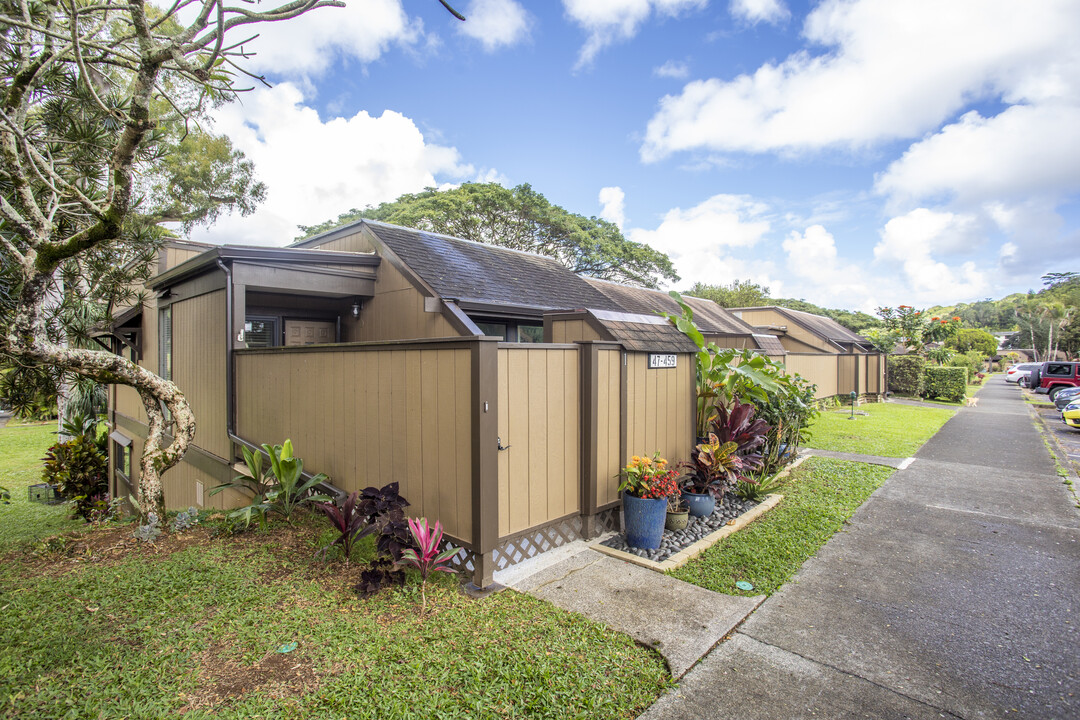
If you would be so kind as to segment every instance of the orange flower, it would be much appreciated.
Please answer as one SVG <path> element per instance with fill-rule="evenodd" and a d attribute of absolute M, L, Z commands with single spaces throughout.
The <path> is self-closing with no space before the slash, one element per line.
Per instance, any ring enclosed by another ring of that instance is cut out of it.
<path fill-rule="evenodd" d="M 934 316 L 931 319 L 932 321 L 936 321 L 940 320 L 939 316 Z"/>
<path fill-rule="evenodd" d="M 961 318 L 957 316 L 952 317 L 952 319 L 953 321 L 958 322 L 962 319 Z"/>

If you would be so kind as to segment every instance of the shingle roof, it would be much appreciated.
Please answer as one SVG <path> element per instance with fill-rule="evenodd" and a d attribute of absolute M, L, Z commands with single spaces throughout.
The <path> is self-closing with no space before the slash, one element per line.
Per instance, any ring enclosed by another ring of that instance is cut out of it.
<path fill-rule="evenodd" d="M 543 309 L 591 309 L 618 310 L 611 300 L 553 258 L 455 238 L 448 236 L 365 220 L 365 225 L 443 298 L 498 305 L 528 306 Z"/>
<path fill-rule="evenodd" d="M 765 354 L 770 356 L 785 355 L 786 350 L 777 336 L 760 333 L 754 333 L 753 337 L 759 347 Z"/>
<path fill-rule="evenodd" d="M 628 350 L 642 352 L 693 353 L 698 350 L 697 345 L 667 321 L 659 317 L 654 318 L 625 313 L 599 311 L 592 313 L 609 333 Z"/>
<path fill-rule="evenodd" d="M 657 290 L 628 286 L 593 278 L 584 278 L 588 283 L 608 297 L 625 312 L 647 314 L 667 312 L 678 315 L 682 312 L 677 303 L 667 293 Z M 694 321 L 703 334 L 725 334 L 748 335 L 754 331 L 750 326 L 712 301 L 694 297 L 684 296 L 684 300 L 694 312 Z"/>
<path fill-rule="evenodd" d="M 742 310 L 750 311 L 767 309 L 775 311 L 784 316 L 822 338 L 837 343 L 869 345 L 869 341 L 828 317 L 778 306 L 732 308 L 733 311 Z"/>

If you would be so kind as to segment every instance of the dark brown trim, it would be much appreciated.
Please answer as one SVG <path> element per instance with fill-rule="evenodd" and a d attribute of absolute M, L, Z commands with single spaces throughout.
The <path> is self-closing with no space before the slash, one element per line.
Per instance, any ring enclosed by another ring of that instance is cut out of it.
<path fill-rule="evenodd" d="M 473 475 L 472 488 L 473 549 L 479 554 L 488 554 L 498 542 L 499 522 L 498 443 L 498 345 L 497 341 L 478 338 L 470 343 L 473 347 L 472 378 L 473 389 L 472 430 Z"/>
<path fill-rule="evenodd" d="M 453 303 L 438 298 L 440 306 L 440 313 L 457 331 L 466 336 L 482 336 L 483 334 L 473 320 L 459 307 Z"/>
<path fill-rule="evenodd" d="M 581 498 L 580 503 L 581 513 L 586 516 L 596 515 L 598 481 L 597 472 L 598 426 L 598 399 L 599 347 L 592 342 L 582 342 L 580 351 L 581 423 Z"/>
<path fill-rule="evenodd" d="M 624 348 L 621 353 L 620 378 L 620 421 L 619 444 L 619 465 L 622 466 L 627 461 L 628 431 L 628 358 L 630 353 Z"/>
<path fill-rule="evenodd" d="M 476 338 L 447 337 L 441 338 L 357 342 L 303 346 L 284 346 L 268 348 L 254 348 L 236 349 L 236 355 L 250 355 L 284 353 L 324 352 L 370 352 L 384 349 L 407 350 L 472 348 Z"/>
<path fill-rule="evenodd" d="M 234 246 L 216 246 L 182 263 L 152 279 L 147 285 L 153 289 L 165 286 L 170 286 L 190 276 L 197 276 L 209 269 L 213 269 L 218 260 L 236 260 L 254 262 L 282 262 L 294 267 L 299 264 L 362 266 L 376 267 L 381 263 L 377 255 L 363 253 L 328 251 L 314 251 L 296 248 L 251 247 Z"/>
<path fill-rule="evenodd" d="M 577 350 L 579 346 L 577 343 L 528 343 L 499 341 L 498 344 L 499 349 L 542 349 L 549 350 L 553 349 L 572 350 Z"/>

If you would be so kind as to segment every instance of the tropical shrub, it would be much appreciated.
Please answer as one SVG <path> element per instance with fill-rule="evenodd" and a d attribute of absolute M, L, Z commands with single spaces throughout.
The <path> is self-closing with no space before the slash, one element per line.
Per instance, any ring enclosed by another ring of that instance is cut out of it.
<path fill-rule="evenodd" d="M 926 377 L 923 397 L 930 398 L 937 398 L 958 403 L 966 397 L 967 372 L 965 368 L 953 367 L 927 367 L 925 371 Z"/>
<path fill-rule="evenodd" d="M 763 470 L 743 477 L 736 482 L 735 491 L 736 495 L 742 499 L 757 502 L 779 489 L 785 483 L 785 478 L 781 478 L 778 474 Z"/>
<path fill-rule="evenodd" d="M 630 463 L 619 472 L 622 478 L 617 490 L 634 497 L 645 499 L 665 499 L 679 491 L 674 480 L 678 477 L 678 472 L 669 466 L 667 460 L 660 457 L 658 451 L 651 457 L 634 455 Z"/>
<path fill-rule="evenodd" d="M 900 395 L 914 397 L 922 397 L 924 388 L 926 361 L 918 355 L 910 354 L 908 355 L 894 355 L 888 356 L 887 364 L 888 372 L 888 391 Z"/>
<path fill-rule="evenodd" d="M 367 516 L 358 510 L 358 503 L 359 491 L 355 491 L 339 504 L 334 502 L 313 502 L 313 507 L 323 513 L 329 520 L 339 535 L 331 542 L 318 552 L 325 557 L 331 548 L 337 546 L 341 547 L 346 563 L 350 560 L 354 543 L 361 538 L 376 532 L 376 527 L 368 522 Z"/>
<path fill-rule="evenodd" d="M 70 440 L 57 443 L 49 448 L 44 459 L 43 481 L 56 485 L 61 496 L 74 501 L 75 505 L 72 517 L 82 517 L 89 521 L 98 501 L 108 496 L 108 459 L 92 439 L 85 435 L 78 435 Z"/>
<path fill-rule="evenodd" d="M 421 615 L 426 614 L 426 581 L 432 572 L 456 572 L 448 564 L 459 551 L 456 547 L 447 548 L 440 553 L 439 548 L 442 541 L 442 529 L 438 520 L 433 528 L 429 527 L 426 517 L 418 520 L 410 518 L 407 522 L 417 549 L 409 548 L 404 550 L 397 565 L 414 567 L 420 572 L 421 578 L 422 608 Z"/>
<path fill-rule="evenodd" d="M 971 383 L 984 367 L 986 358 L 981 352 L 972 350 L 964 353 L 957 353 L 953 357 L 947 364 L 948 366 L 963 367 L 967 370 L 967 381 Z"/>
<path fill-rule="evenodd" d="M 693 311 L 683 300 L 679 293 L 672 291 L 668 294 L 678 303 L 682 310 L 682 314 L 660 313 L 697 345 L 699 349 L 696 355 L 697 438 L 706 438 L 709 423 L 715 407 L 730 404 L 737 399 L 748 400 L 765 400 L 768 392 L 779 391 L 778 378 L 783 377 L 783 368 L 765 356 L 752 351 L 718 347 L 713 343 L 706 343 L 704 337 L 693 321 Z"/>
<path fill-rule="evenodd" d="M 412 542 L 404 514 L 404 508 L 411 504 L 399 493 L 399 483 L 393 482 L 379 488 L 367 487 L 360 492 L 355 512 L 363 519 L 364 525 L 371 528 L 371 533 L 377 534 L 376 547 L 377 557 L 361 574 L 360 582 L 356 586 L 357 591 L 364 597 L 377 593 L 386 584 L 402 585 L 405 579 L 397 564 Z M 370 534 L 365 530 L 362 535 Z"/>
<path fill-rule="evenodd" d="M 762 456 L 766 472 L 775 472 L 795 457 L 801 444 L 810 437 L 809 424 L 819 413 L 815 406 L 814 397 L 817 387 L 800 376 L 784 376 L 780 382 L 782 391 L 768 393 L 766 402 L 755 402 L 758 417 L 771 425 L 762 449 Z"/>
<path fill-rule="evenodd" d="M 280 514 L 291 525 L 293 512 L 302 505 L 318 501 L 330 501 L 330 497 L 323 494 L 311 494 L 316 485 L 329 479 L 322 472 L 303 481 L 303 459 L 294 456 L 291 440 L 287 439 L 282 445 L 261 445 L 270 461 L 270 467 L 263 471 L 263 454 L 251 452 L 247 447 L 242 448 L 249 473 L 237 476 L 233 481 L 217 486 L 210 491 L 211 496 L 231 487 L 246 492 L 252 496 L 252 503 L 233 512 L 228 517 L 242 520 L 247 527 L 253 518 L 257 519 L 261 527 L 265 527 L 268 512 Z"/>
<path fill-rule="evenodd" d="M 715 433 L 709 433 L 707 442 L 698 444 L 692 452 L 690 460 L 680 463 L 679 467 L 685 471 L 682 477 L 682 489 L 687 492 L 698 494 L 710 494 L 719 500 L 723 498 L 726 491 L 732 487 L 738 476 L 737 470 L 741 468 L 741 459 L 736 456 L 737 444 L 733 442 L 721 444 Z"/>

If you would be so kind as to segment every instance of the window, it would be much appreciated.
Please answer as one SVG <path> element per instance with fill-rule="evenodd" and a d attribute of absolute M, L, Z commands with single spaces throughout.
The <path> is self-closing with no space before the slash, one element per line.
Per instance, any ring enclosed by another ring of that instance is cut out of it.
<path fill-rule="evenodd" d="M 483 335 L 498 337 L 503 340 L 507 340 L 507 326 L 505 323 L 483 322 L 477 322 L 476 324 Z"/>
<path fill-rule="evenodd" d="M 278 318 L 271 316 L 249 316 L 245 317 L 244 338 L 248 348 L 257 348 L 274 347 L 280 345 L 280 333 L 278 329 Z"/>
<path fill-rule="evenodd" d="M 1048 362 L 1046 365 L 1045 376 L 1052 377 L 1072 377 L 1074 374 L 1075 363 L 1062 363 Z"/>
<path fill-rule="evenodd" d="M 543 325 L 525 325 L 523 324 L 518 326 L 519 342 L 526 343 L 544 343 L 544 329 Z"/>
<path fill-rule="evenodd" d="M 131 476 L 131 450 L 130 445 L 126 446 L 116 442 L 114 444 L 114 453 L 116 460 L 116 471 L 122 475 L 124 479 L 129 481 Z"/>
<path fill-rule="evenodd" d="M 172 349 L 173 345 L 172 306 L 161 309 L 159 316 L 159 374 L 163 379 L 172 381 L 173 376 Z"/>

